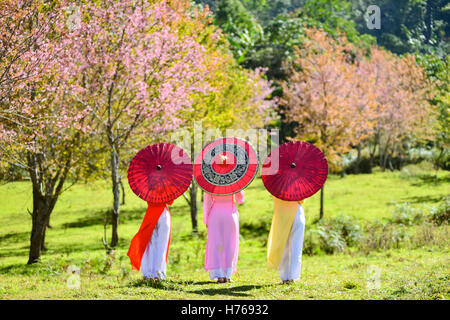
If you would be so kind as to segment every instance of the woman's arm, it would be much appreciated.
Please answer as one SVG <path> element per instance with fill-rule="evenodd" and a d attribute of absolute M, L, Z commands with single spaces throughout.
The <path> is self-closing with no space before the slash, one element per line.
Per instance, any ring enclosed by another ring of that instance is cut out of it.
<path fill-rule="evenodd" d="M 235 194 L 234 193 L 236 203 L 239 204 L 243 204 L 244 202 L 244 192 L 242 189 L 241 191 Z"/>
<path fill-rule="evenodd" d="M 206 192 L 204 194 L 203 213 L 203 221 L 205 225 L 207 225 L 209 213 L 212 203 L 212 199 L 210 194 Z"/>

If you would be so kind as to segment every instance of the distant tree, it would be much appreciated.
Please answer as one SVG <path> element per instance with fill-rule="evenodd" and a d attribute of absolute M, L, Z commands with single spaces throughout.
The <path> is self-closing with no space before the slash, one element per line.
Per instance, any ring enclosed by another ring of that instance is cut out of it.
<path fill-rule="evenodd" d="M 91 128 L 89 110 L 71 98 L 72 82 L 77 79 L 66 74 L 65 58 L 73 54 L 65 44 L 68 31 L 65 25 L 64 9 L 58 5 L 47 6 L 39 1 L 29 1 L 23 2 L 10 1 L 1 4 L 0 31 L 2 42 L 0 64 L 4 66 L 1 86 L 0 121 L 0 161 L 27 171 L 31 179 L 33 206 L 31 214 L 32 224 L 28 264 L 38 263 L 45 241 L 45 235 L 51 214 L 61 193 L 67 188 L 66 181 L 70 179 L 74 182 L 82 170 L 84 143 Z"/>
<path fill-rule="evenodd" d="M 343 37 L 334 42 L 325 32 L 312 29 L 305 30 L 306 37 L 301 48 L 297 48 L 292 61 L 288 64 L 289 74 L 287 80 L 282 83 L 283 91 L 282 104 L 286 106 L 285 114 L 287 119 L 298 124 L 296 130 L 297 138 L 309 141 L 321 149 L 326 156 L 332 168 L 336 166 L 341 155 L 349 151 L 351 147 L 358 144 L 371 133 L 373 125 L 373 105 L 370 100 L 371 82 L 365 80 L 370 78 L 362 66 L 364 62 L 358 55 L 359 51 Z M 323 216 L 323 188 L 321 194 L 320 218 Z"/>
<path fill-rule="evenodd" d="M 262 28 L 253 15 L 242 4 L 239 0 L 221 0 L 218 4 L 214 12 L 214 23 L 222 29 L 227 36 L 232 51 L 238 63 L 242 63 L 249 55 L 251 55 L 257 43 L 261 41 L 264 37 Z"/>
<path fill-rule="evenodd" d="M 198 141 L 194 141 L 194 122 L 201 121 L 203 129 L 216 129 L 223 130 L 234 127 L 247 128 L 263 127 L 271 119 L 271 113 L 274 107 L 274 102 L 270 98 L 271 89 L 270 83 L 264 79 L 264 74 L 259 70 L 253 71 L 245 69 L 238 65 L 229 50 L 229 44 L 225 35 L 216 26 L 209 23 L 211 16 L 209 12 L 202 11 L 203 19 L 194 19 L 184 23 L 184 33 L 195 38 L 205 49 L 205 53 L 203 61 L 203 67 L 207 72 L 205 79 L 211 89 L 205 94 L 194 94 L 191 108 L 183 110 L 180 115 L 183 124 L 182 128 L 189 131 L 190 139 L 190 145 L 185 146 L 187 150 L 191 150 L 191 158 L 194 159 Z M 197 216 L 198 206 L 198 186 L 194 180 L 184 196 L 190 207 L 192 227 L 195 233 L 198 229 Z"/>
<path fill-rule="evenodd" d="M 418 51 L 423 54 L 428 53 L 434 53 L 441 57 L 447 54 L 449 50 L 448 37 L 450 29 L 450 8 L 447 0 L 381 0 L 376 2 L 365 0 L 353 0 L 353 19 L 356 23 L 358 32 L 370 34 L 376 37 L 378 45 L 382 46 L 391 51 L 398 54 L 411 53 Z M 368 29 L 364 19 L 364 15 L 368 6 L 375 4 L 380 8 L 381 20 L 381 29 Z"/>
<path fill-rule="evenodd" d="M 304 1 L 292 2 L 288 7 L 296 10 L 290 13 L 282 13 L 264 22 L 263 33 L 253 33 L 254 36 L 244 37 L 232 35 L 228 37 L 232 44 L 236 43 L 239 45 L 233 45 L 232 50 L 239 63 L 246 68 L 253 69 L 261 67 L 267 69 L 267 76 L 270 80 L 274 80 L 274 96 L 282 96 L 282 89 L 278 82 L 287 78 L 286 62 L 290 60 L 295 51 L 295 47 L 301 47 L 305 28 L 323 28 L 332 38 L 338 38 L 343 32 L 349 41 L 366 51 L 376 42 L 374 37 L 367 35 L 360 35 L 356 29 L 355 23 L 349 19 L 352 11 L 351 3 L 347 1 L 327 1 Z M 296 125 L 287 120 L 284 115 L 285 106 L 280 103 L 279 108 L 280 119 L 278 123 L 280 130 L 280 141 L 285 141 L 296 134 L 292 131 Z M 244 34 L 240 31 L 233 34 Z M 249 39 L 244 42 L 240 39 Z"/>
<path fill-rule="evenodd" d="M 239 0 L 221 0 L 218 4 L 214 13 L 215 20 L 217 25 L 222 26 L 226 25 L 231 19 L 238 27 L 244 26 L 251 29 L 253 23 L 257 22 L 256 21 L 252 14 L 247 10 Z"/>
<path fill-rule="evenodd" d="M 437 107 L 438 116 L 435 128 L 436 135 L 434 141 L 435 146 L 439 149 L 439 153 L 434 160 L 437 167 L 441 167 L 447 170 L 450 166 L 449 160 L 450 138 L 450 55 L 440 59 L 435 55 L 418 55 L 417 59 L 419 63 L 425 70 L 428 76 L 433 83 L 436 89 L 436 94 L 430 102 Z"/>
<path fill-rule="evenodd" d="M 67 61 L 67 73 L 80 75 L 81 82 L 77 83 L 81 92 L 73 97 L 78 101 L 89 108 L 98 126 L 98 138 L 106 146 L 109 157 L 108 167 L 112 184 L 113 202 L 111 213 L 112 228 L 111 247 L 117 247 L 119 238 L 118 231 L 120 208 L 120 191 L 122 159 L 137 141 L 156 141 L 166 133 L 182 124 L 180 112 L 191 107 L 193 102 L 192 95 L 199 92 L 206 93 L 209 89 L 208 83 L 204 81 L 207 71 L 203 66 L 204 49 L 193 37 L 183 33 L 184 24 L 191 19 L 191 13 L 185 6 L 186 2 L 156 1 L 135 1 L 119 2 L 110 0 L 102 2 L 101 7 L 95 3 L 87 3 L 80 9 L 83 17 L 79 27 L 71 33 L 66 45 L 74 54 Z"/>
<path fill-rule="evenodd" d="M 374 78 L 373 91 L 376 108 L 376 125 L 374 134 L 371 140 L 371 159 L 373 159 L 376 148 L 378 146 L 379 164 L 384 171 L 388 166 L 393 169 L 390 161 L 394 155 L 404 156 L 403 146 L 408 142 L 422 142 L 433 139 L 433 129 L 435 125 L 436 114 L 428 101 L 434 96 L 434 91 L 423 68 L 418 65 L 414 56 L 408 55 L 400 57 L 379 48 L 373 47 L 371 51 L 370 63 L 367 72 Z"/>
<path fill-rule="evenodd" d="M 30 59 L 33 49 L 37 47 L 48 35 L 51 27 L 51 23 L 55 20 L 55 15 L 51 16 L 49 15 L 47 19 L 42 19 L 39 13 L 40 7 L 37 1 L 30 0 L 19 2 L 12 0 L 5 0 L 0 3 L 0 93 L 0 105 L 8 104 L 10 98 L 17 94 L 26 81 L 41 72 L 41 62 L 46 62 L 47 57 L 34 55 L 32 60 Z M 6 119 L 8 116 L 6 109 L 1 109 L 0 118 Z"/>
<path fill-rule="evenodd" d="M 194 104 L 191 110 L 185 113 L 185 120 L 183 128 L 189 130 L 191 137 L 190 141 L 191 145 L 186 147 L 191 150 L 191 158 L 194 160 L 197 155 L 196 144 L 199 141 L 194 141 L 194 125 L 196 121 L 201 121 L 202 129 L 217 129 L 224 134 L 226 129 L 235 128 L 235 129 L 262 128 L 268 124 L 274 117 L 272 114 L 273 110 L 276 105 L 274 101 L 270 99 L 271 90 L 269 82 L 265 80 L 259 71 L 248 71 L 242 68 L 223 61 L 218 65 L 216 60 L 216 66 L 221 68 L 212 72 L 210 76 L 214 77 L 214 80 L 210 82 L 211 86 L 217 90 L 206 96 L 199 96 Z M 191 218 L 193 231 L 197 232 L 198 187 L 195 181 L 193 181 L 188 191 L 188 196 L 185 197 L 191 209 Z"/>
<path fill-rule="evenodd" d="M 303 6 L 306 0 L 242 0 L 242 2 L 248 10 L 254 14 L 258 19 L 261 23 L 265 25 L 278 16 L 287 14 Z"/>

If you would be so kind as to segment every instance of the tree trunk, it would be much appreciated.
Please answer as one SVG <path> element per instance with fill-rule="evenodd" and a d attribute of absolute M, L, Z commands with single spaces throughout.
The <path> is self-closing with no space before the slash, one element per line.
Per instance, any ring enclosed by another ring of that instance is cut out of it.
<path fill-rule="evenodd" d="M 394 171 L 395 169 L 392 163 L 392 158 L 391 156 L 387 157 L 389 158 L 388 162 L 390 171 Z"/>
<path fill-rule="evenodd" d="M 427 0 L 426 3 L 425 23 L 426 28 L 425 29 L 425 40 L 427 44 L 430 44 L 432 36 L 432 11 L 433 9 L 432 0 Z"/>
<path fill-rule="evenodd" d="M 114 145 L 111 152 L 111 176 L 112 180 L 113 202 L 113 208 L 111 213 L 112 233 L 111 241 L 110 246 L 113 247 L 117 247 L 119 238 L 118 235 L 118 230 L 120 207 L 120 186 L 119 163 L 119 155 Z"/>
<path fill-rule="evenodd" d="M 383 172 L 386 170 L 388 164 L 387 160 L 388 161 L 389 155 L 386 150 L 385 153 L 383 157 L 382 166 L 382 168 L 381 168 Z"/>
<path fill-rule="evenodd" d="M 373 142 L 373 149 L 370 148 L 370 144 L 369 147 L 369 173 L 373 173 L 372 172 L 375 162 L 375 155 L 378 143 L 377 142 L 377 138 L 375 138 Z"/>
<path fill-rule="evenodd" d="M 198 188 L 195 182 L 193 181 L 190 188 L 190 208 L 192 225 L 192 229 L 194 233 L 198 233 L 198 226 L 197 211 L 198 207 L 197 198 L 197 192 Z"/>
<path fill-rule="evenodd" d="M 29 258 L 27 263 L 31 264 L 39 262 L 45 238 L 45 232 L 49 222 L 50 215 L 53 209 L 56 198 L 51 198 L 43 196 L 37 191 L 33 189 L 33 201 L 32 224 L 32 230 L 30 240 L 30 245 Z"/>
<path fill-rule="evenodd" d="M 320 200 L 320 215 L 319 219 L 322 219 L 323 218 L 324 210 L 324 187 L 323 185 L 321 189 Z"/>
<path fill-rule="evenodd" d="M 384 171 L 383 162 L 383 153 L 381 152 L 381 148 L 380 146 L 379 153 L 379 164 L 381 171 Z"/>
<path fill-rule="evenodd" d="M 197 216 L 198 206 L 197 196 L 198 192 L 198 186 L 194 180 L 196 180 L 194 178 L 189 189 L 189 202 L 191 218 L 192 228 L 192 232 L 197 234 L 198 230 L 198 220 Z M 194 143 L 192 138 L 191 147 L 191 159 L 195 159 L 195 153 L 196 151 Z"/>
<path fill-rule="evenodd" d="M 45 241 L 46 231 L 49 226 L 49 222 L 50 221 L 48 221 L 46 226 L 43 231 L 43 234 L 41 242 L 41 251 L 46 251 L 47 249 L 45 245 Z M 49 216 L 48 219 L 49 220 Z"/>
<path fill-rule="evenodd" d="M 122 198 L 121 205 L 125 205 L 125 191 L 123 183 L 121 178 L 120 176 L 119 183 L 121 188 L 122 194 Z"/>
<path fill-rule="evenodd" d="M 45 236 L 46 230 L 49 225 L 50 217 L 59 196 L 63 191 L 63 186 L 71 167 L 72 153 L 70 150 L 66 155 L 64 165 L 59 168 L 55 175 L 46 170 L 46 166 L 41 163 L 45 158 L 43 154 L 33 153 L 27 153 L 28 170 L 32 184 L 33 200 L 32 225 L 32 229 L 30 239 L 30 245 L 29 258 L 27 263 L 31 264 L 39 262 L 42 250 L 45 250 Z"/>
<path fill-rule="evenodd" d="M 357 157 L 354 169 L 354 173 L 356 174 L 360 173 L 360 169 L 361 155 L 361 146 L 359 143 L 357 146 Z"/>

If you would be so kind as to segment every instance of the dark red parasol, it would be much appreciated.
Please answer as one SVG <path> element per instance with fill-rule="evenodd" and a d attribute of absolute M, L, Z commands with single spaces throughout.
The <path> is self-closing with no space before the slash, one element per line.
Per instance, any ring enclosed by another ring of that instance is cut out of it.
<path fill-rule="evenodd" d="M 321 189 L 327 179 L 328 171 L 328 164 L 326 158 L 320 149 L 309 143 L 301 141 L 297 141 L 283 144 L 271 152 L 264 162 L 261 173 L 263 182 L 267 190 L 274 196 L 280 199 L 288 201 L 297 201 L 302 200 L 311 196 Z"/>
<path fill-rule="evenodd" d="M 216 195 L 226 195 L 233 194 L 243 189 L 252 181 L 256 174 L 259 164 L 256 152 L 253 148 L 247 141 L 236 138 L 221 138 L 206 145 L 197 157 L 194 164 L 194 177 L 201 188 L 208 193 Z"/>
<path fill-rule="evenodd" d="M 151 145 L 139 151 L 131 161 L 128 172 L 128 181 L 130 186 L 134 193 L 144 200 L 151 203 L 168 203 L 174 200 L 185 192 L 189 186 L 192 180 L 192 163 L 190 158 L 184 150 L 177 146 L 166 143 L 160 143 Z"/>

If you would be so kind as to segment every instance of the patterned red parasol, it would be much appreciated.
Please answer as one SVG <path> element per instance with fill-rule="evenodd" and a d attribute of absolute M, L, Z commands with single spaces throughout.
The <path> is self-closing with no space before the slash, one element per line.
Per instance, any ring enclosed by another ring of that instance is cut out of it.
<path fill-rule="evenodd" d="M 309 143 L 301 141 L 297 141 L 283 144 L 271 152 L 264 162 L 261 173 L 263 182 L 266 188 L 273 196 L 286 201 L 297 201 L 302 200 L 311 196 L 321 189 L 327 178 L 328 172 L 328 164 L 326 159 L 321 150 Z"/>
<path fill-rule="evenodd" d="M 160 143 L 151 145 L 139 151 L 131 161 L 128 172 L 128 181 L 130 186 L 134 193 L 144 200 L 151 203 L 168 203 L 174 200 L 185 192 L 189 186 L 192 180 L 192 163 L 190 158 L 184 150 L 177 146 L 166 143 Z"/>
<path fill-rule="evenodd" d="M 252 181 L 256 174 L 259 165 L 257 154 L 251 145 L 246 141 L 236 138 L 221 138 L 206 145 L 197 157 L 194 164 L 194 177 L 201 188 L 208 193 L 216 195 L 226 195 L 233 194 L 243 189 Z"/>

